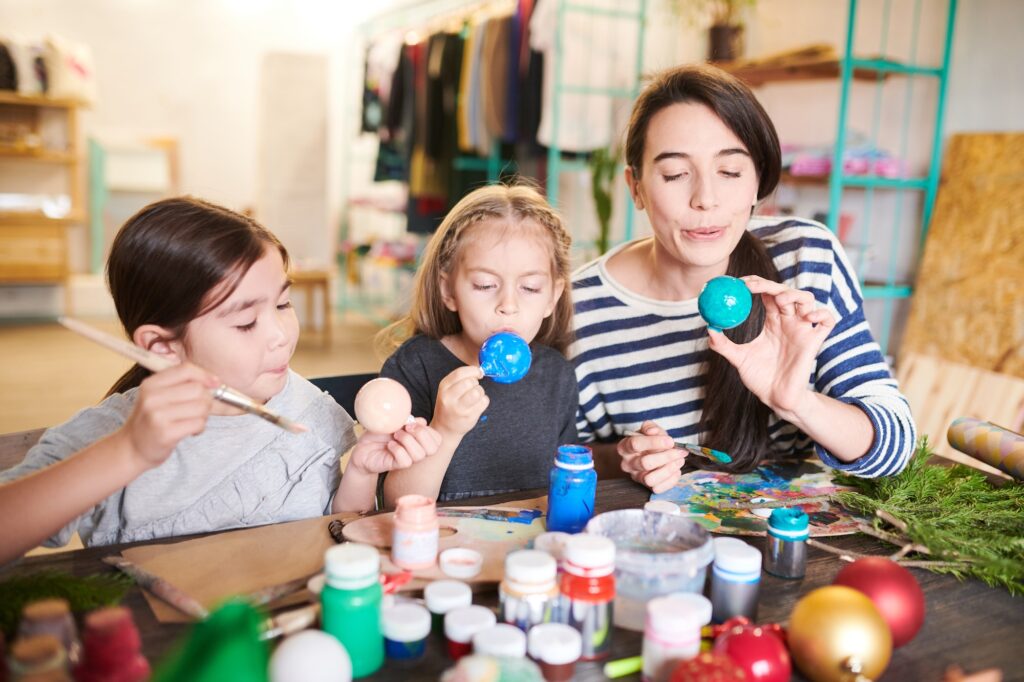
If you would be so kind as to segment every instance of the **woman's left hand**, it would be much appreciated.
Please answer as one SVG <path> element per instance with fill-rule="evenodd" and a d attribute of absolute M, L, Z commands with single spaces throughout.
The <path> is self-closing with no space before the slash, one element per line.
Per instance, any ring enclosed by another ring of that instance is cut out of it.
<path fill-rule="evenodd" d="M 711 349 L 725 357 L 737 370 L 745 386 L 781 417 L 798 412 L 803 402 L 811 393 L 809 381 L 814 371 L 817 353 L 836 323 L 832 312 L 824 308 L 816 308 L 816 301 L 810 292 L 799 290 L 756 276 L 742 277 L 753 295 L 760 294 L 765 308 L 765 320 L 762 332 L 749 343 L 735 344 L 721 332 L 709 331 Z"/>

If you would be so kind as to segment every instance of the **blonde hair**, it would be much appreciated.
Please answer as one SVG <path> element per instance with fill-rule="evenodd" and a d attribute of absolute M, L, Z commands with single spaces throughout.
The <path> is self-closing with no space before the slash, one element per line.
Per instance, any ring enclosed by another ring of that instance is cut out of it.
<path fill-rule="evenodd" d="M 486 220 L 501 220 L 504 227 L 517 226 L 527 219 L 542 228 L 550 240 L 551 268 L 554 281 L 563 283 L 563 290 L 551 314 L 543 321 L 534 341 L 551 347 L 565 354 L 572 340 L 572 307 L 570 291 L 570 237 L 559 214 L 551 207 L 537 189 L 521 182 L 509 185 L 492 185 L 476 189 L 465 196 L 453 207 L 427 245 L 413 283 L 412 298 L 409 313 L 377 334 L 375 341 L 378 352 L 385 356 L 389 355 L 408 338 L 420 334 L 436 339 L 460 333 L 462 326 L 457 313 L 450 311 L 444 304 L 441 285 L 442 274 L 451 275 L 459 264 L 461 252 L 468 240 L 467 231 Z"/>

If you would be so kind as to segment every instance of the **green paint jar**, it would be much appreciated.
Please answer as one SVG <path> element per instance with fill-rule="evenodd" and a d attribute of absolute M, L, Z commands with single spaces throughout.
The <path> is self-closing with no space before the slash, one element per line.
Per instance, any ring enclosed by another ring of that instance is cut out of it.
<path fill-rule="evenodd" d="M 352 674 L 354 678 L 367 676 L 377 671 L 384 662 L 385 651 L 381 625 L 382 590 L 379 579 L 380 561 L 377 550 L 367 544 L 348 543 L 328 549 L 325 554 L 325 567 L 326 583 L 321 593 L 322 615 L 322 629 L 336 638 L 344 645 L 352 662 Z"/>

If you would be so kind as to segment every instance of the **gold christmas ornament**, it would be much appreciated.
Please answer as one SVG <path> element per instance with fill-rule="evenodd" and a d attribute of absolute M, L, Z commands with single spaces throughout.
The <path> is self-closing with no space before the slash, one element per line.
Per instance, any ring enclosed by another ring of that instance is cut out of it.
<path fill-rule="evenodd" d="M 888 626 L 870 599 L 862 593 L 852 588 L 843 586 L 830 586 L 814 590 L 800 600 L 792 612 L 788 632 L 788 640 L 791 653 L 799 669 L 815 682 L 859 682 L 876 679 L 881 675 L 890 660 L 892 649 L 892 637 Z"/>

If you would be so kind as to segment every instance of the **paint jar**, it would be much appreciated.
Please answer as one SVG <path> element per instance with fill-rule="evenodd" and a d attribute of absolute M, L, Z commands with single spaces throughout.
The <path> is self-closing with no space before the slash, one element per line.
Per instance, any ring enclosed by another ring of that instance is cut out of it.
<path fill-rule="evenodd" d="M 806 542 L 809 536 L 809 520 L 807 514 L 798 508 L 777 508 L 772 511 L 768 521 L 767 545 L 764 560 L 765 571 L 778 577 L 790 579 L 799 579 L 804 577 L 806 570 Z"/>
<path fill-rule="evenodd" d="M 559 531 L 550 531 L 541 534 L 534 538 L 532 542 L 532 548 L 550 554 L 555 560 L 558 574 L 562 574 L 565 545 L 571 534 Z"/>
<path fill-rule="evenodd" d="M 650 682 L 668 682 L 678 663 L 696 656 L 701 649 L 701 629 L 711 621 L 712 603 L 703 595 L 692 593 L 682 593 L 651 599 L 647 605 L 647 617 L 642 648 L 643 680 Z"/>
<path fill-rule="evenodd" d="M 377 671 L 384 662 L 384 643 L 380 621 L 382 590 L 379 579 L 380 560 L 377 548 L 359 543 L 348 543 L 329 548 L 325 553 L 325 569 L 326 581 L 320 596 L 322 609 L 321 618 L 322 629 L 336 638 L 343 644 L 351 659 L 353 677 L 362 677 Z"/>
<path fill-rule="evenodd" d="M 12 644 L 7 662 L 7 669 L 11 676 L 12 682 L 31 679 L 45 679 L 54 682 L 71 682 L 72 678 L 68 671 L 68 663 L 66 651 L 58 638 L 51 634 L 21 636 Z"/>
<path fill-rule="evenodd" d="M 712 572 L 711 595 L 714 623 L 721 623 L 735 616 L 744 616 L 752 621 L 756 620 L 762 559 L 761 552 L 745 542 L 735 538 L 719 537 L 714 539 L 714 551 L 715 555 Z"/>
<path fill-rule="evenodd" d="M 665 513 L 672 515 L 679 515 L 681 512 L 679 505 L 668 500 L 662 500 L 651 500 L 644 504 L 643 510 L 647 511 Z"/>
<path fill-rule="evenodd" d="M 439 558 L 439 565 L 442 572 L 449 577 L 458 579 L 469 580 L 477 576 L 483 568 L 483 557 L 481 553 L 470 548 L 452 547 L 441 552 Z"/>
<path fill-rule="evenodd" d="M 552 556 L 542 551 L 526 549 L 511 552 L 506 556 L 504 577 L 499 586 L 499 620 L 516 626 L 525 632 L 535 625 L 556 620 L 554 615 L 557 608 L 559 591 L 557 583 L 557 564 Z"/>
<path fill-rule="evenodd" d="M 597 477 L 590 448 L 582 445 L 563 445 L 558 447 L 557 453 L 549 475 L 549 488 L 547 518 L 547 530 L 574 533 L 581 532 L 593 515 L 595 499 Z"/>
<path fill-rule="evenodd" d="M 528 633 L 528 655 L 538 663 L 547 682 L 567 682 L 573 678 L 575 666 L 582 653 L 582 641 L 580 633 L 570 626 L 560 623 L 546 623 L 533 627 Z"/>
<path fill-rule="evenodd" d="M 443 638 L 444 630 L 444 616 L 453 609 L 472 605 L 472 593 L 470 587 L 465 583 L 455 580 L 438 580 L 430 583 L 424 589 L 424 598 L 425 604 L 432 617 L 432 629 L 435 635 Z"/>
<path fill-rule="evenodd" d="M 120 682 L 141 682 L 149 679 L 151 671 L 148 662 L 141 652 L 141 638 L 132 617 L 131 611 L 124 607 L 109 607 L 96 610 L 87 614 L 82 638 L 83 648 L 81 661 L 75 670 L 75 678 L 80 682 L 102 682 L 113 680 Z"/>
<path fill-rule="evenodd" d="M 386 658 L 397 663 L 411 663 L 421 659 L 425 651 L 426 640 L 431 631 L 431 616 L 429 611 L 424 607 L 414 603 L 400 603 L 383 609 L 381 613 L 382 632 L 383 632 Z"/>
<path fill-rule="evenodd" d="M 450 657 L 456 661 L 472 651 L 472 641 L 475 634 L 496 624 L 497 620 L 495 614 L 488 608 L 476 605 L 453 609 L 447 613 L 444 620 L 444 629 L 447 651 Z"/>
<path fill-rule="evenodd" d="M 60 642 L 71 664 L 75 664 L 78 660 L 81 647 L 76 626 L 68 601 L 62 598 L 49 598 L 28 603 L 23 608 L 17 632 L 18 638 L 47 634 L 55 636 Z"/>
<path fill-rule="evenodd" d="M 473 637 L 472 642 L 474 655 L 505 656 L 515 658 L 524 658 L 527 650 L 527 637 L 524 631 L 513 625 L 502 623 L 498 623 L 476 633 Z"/>
<path fill-rule="evenodd" d="M 437 559 L 439 538 L 439 525 L 435 500 L 422 495 L 404 495 L 398 499 L 395 512 L 391 553 L 392 562 L 400 568 L 408 570 L 418 570 L 428 568 L 434 565 Z"/>
<path fill-rule="evenodd" d="M 581 660 L 593 660 L 605 657 L 610 653 L 614 603 L 616 586 L 614 577 L 616 546 L 610 539 L 593 534 L 579 534 L 571 537 L 566 545 L 565 570 L 560 586 L 561 595 L 560 616 L 566 623 L 579 631 L 582 638 Z"/>
<path fill-rule="evenodd" d="M 703 593 L 708 567 L 715 555 L 709 533 L 693 520 L 685 517 L 637 509 L 626 509 L 599 514 L 587 525 L 587 532 L 609 537 L 616 545 L 616 584 L 615 625 L 632 631 L 644 632 L 647 602 L 654 597 L 683 592 Z"/>

